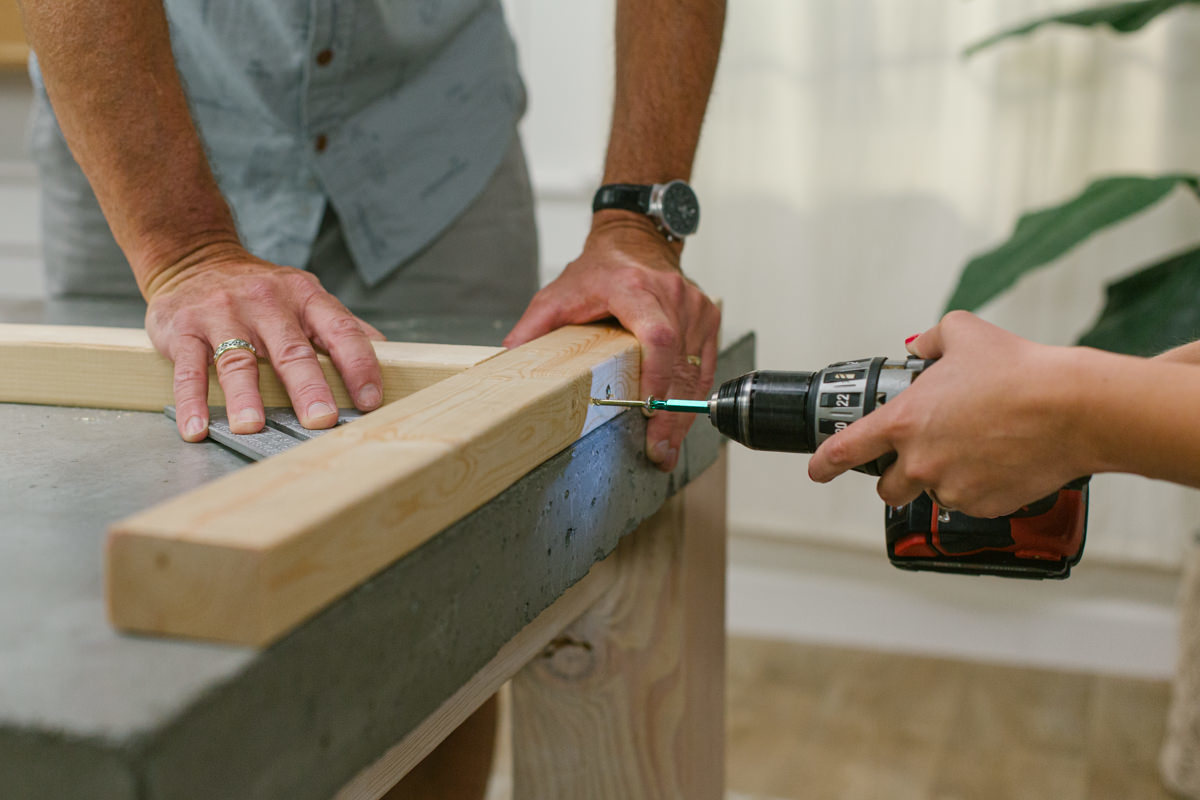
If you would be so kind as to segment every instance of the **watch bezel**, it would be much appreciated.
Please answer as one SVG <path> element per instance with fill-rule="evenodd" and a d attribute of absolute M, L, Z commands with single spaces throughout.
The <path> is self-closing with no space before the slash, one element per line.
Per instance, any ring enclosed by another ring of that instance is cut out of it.
<path fill-rule="evenodd" d="M 672 238 L 681 239 L 693 234 L 698 230 L 699 220 L 699 202 L 695 192 L 688 183 L 682 180 L 673 180 L 663 184 L 653 184 L 651 188 L 649 203 L 647 214 L 655 218 L 662 229 Z M 681 230 L 674 227 L 669 220 L 664 210 L 664 200 L 671 188 L 681 187 L 690 195 L 691 201 L 696 209 L 696 216 L 693 224 L 689 230 Z"/>

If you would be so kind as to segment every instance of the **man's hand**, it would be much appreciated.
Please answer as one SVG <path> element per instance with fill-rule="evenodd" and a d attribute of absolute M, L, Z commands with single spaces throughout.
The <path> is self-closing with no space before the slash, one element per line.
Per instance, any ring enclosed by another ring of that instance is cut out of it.
<path fill-rule="evenodd" d="M 253 257 L 237 246 L 221 245 L 194 256 L 195 263 L 177 265 L 149 296 L 146 329 L 156 348 L 174 362 L 174 388 L 179 432 L 187 442 L 205 438 L 208 422 L 208 366 L 219 343 L 236 338 L 252 342 L 261 357 L 269 359 L 290 397 L 298 418 L 307 428 L 328 428 L 337 422 L 337 406 L 316 357 L 314 345 L 330 355 L 358 409 L 366 411 L 379 407 L 382 399 L 381 371 L 370 340 L 384 338 L 376 329 L 351 314 L 339 301 L 323 290 L 315 276 L 301 270 L 278 266 Z M 263 404 L 259 394 L 257 358 L 246 349 L 234 349 L 224 353 L 216 364 L 218 379 L 225 394 L 230 428 L 234 433 L 254 433 L 264 424 Z"/>
<path fill-rule="evenodd" d="M 625 212 L 600 212 L 580 257 L 566 267 L 561 276 L 540 291 L 503 343 L 508 347 L 516 347 L 563 325 L 592 322 L 612 316 L 637 336 L 642 345 L 641 397 L 649 396 L 695 399 L 706 397 L 715 373 L 720 312 L 710 299 L 680 272 L 678 246 L 668 243 L 647 218 Z M 682 439 L 695 418 L 690 414 L 657 414 L 647 423 L 647 456 L 665 471 L 675 468 Z"/>
<path fill-rule="evenodd" d="M 909 344 L 910 352 L 922 358 L 940 358 L 897 398 L 825 441 L 810 460 L 809 477 L 824 483 L 847 470 L 893 451 L 898 457 L 878 481 L 878 493 L 889 505 L 900 506 L 925 491 L 932 490 L 942 505 L 974 516 L 991 517 L 1007 514 L 1058 489 L 1069 481 L 1090 473 L 1097 462 L 1092 441 L 1081 432 L 1076 373 L 1089 367 L 1096 351 L 1037 345 L 963 312 L 954 312 Z"/>
<path fill-rule="evenodd" d="M 720 313 L 710 299 L 680 272 L 680 243 L 668 243 L 648 217 L 627 211 L 605 210 L 593 214 L 592 229 L 579 258 L 567 266 L 560 277 L 537 294 L 504 343 L 515 347 L 564 324 L 584 323 L 613 316 L 636 335 L 642 346 L 641 395 L 699 399 L 711 385 L 715 372 Z M 617 0 L 614 109 L 602 183 L 648 184 L 688 179 L 717 62 L 724 22 L 725 0 Z M 660 414 L 648 421 L 646 455 L 664 470 L 674 469 L 684 435 L 693 421 L 692 415 Z"/>

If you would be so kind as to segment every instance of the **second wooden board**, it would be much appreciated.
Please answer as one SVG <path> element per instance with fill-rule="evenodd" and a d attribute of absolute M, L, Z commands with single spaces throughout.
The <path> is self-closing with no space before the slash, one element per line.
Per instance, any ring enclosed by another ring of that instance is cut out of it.
<path fill-rule="evenodd" d="M 0 402 L 12 402 L 114 409 L 159 411 L 173 402 L 173 364 L 155 350 L 143 329 L 75 326 L 0 324 Z M 395 400 L 436 383 L 504 351 L 500 348 L 400 342 L 375 342 L 375 349 L 382 368 L 384 401 Z M 260 389 L 266 406 L 290 406 L 287 394 L 268 363 L 260 360 Z M 318 356 L 339 408 L 353 405 L 329 357 Z M 209 405 L 224 406 L 226 401 L 211 367 Z"/>

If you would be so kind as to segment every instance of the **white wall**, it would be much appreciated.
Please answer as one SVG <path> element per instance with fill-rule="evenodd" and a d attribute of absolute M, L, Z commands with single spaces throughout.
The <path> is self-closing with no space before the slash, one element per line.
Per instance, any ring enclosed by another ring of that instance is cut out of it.
<path fill-rule="evenodd" d="M 1132 37 L 1057 28 L 963 61 L 962 47 L 1011 23 L 1079 5 L 1078 0 L 976 0 L 970 3 L 920 0 L 744 0 L 730 3 L 725 45 L 694 178 L 703 206 L 703 227 L 685 251 L 685 269 L 725 303 L 727 330 L 757 330 L 760 367 L 807 370 L 850 357 L 903 353 L 903 339 L 933 324 L 964 261 L 1007 236 L 1020 211 L 1067 198 L 1098 174 L 1200 169 L 1200 59 L 1200 13 L 1179 10 Z M 611 87 L 611 3 L 566 4 L 543 0 L 508 0 L 532 101 L 524 130 L 539 194 L 546 278 L 578 252 L 600 166 Z M 1103 281 L 1200 239 L 1200 204 L 1181 196 L 1115 231 L 1102 235 L 984 310 L 985 316 L 1032 339 L 1069 344 L 1101 307 Z M 821 487 L 807 481 L 805 458 L 735 449 L 731 508 L 735 528 L 882 548 L 881 507 L 869 478 L 855 475 Z M 1100 476 L 1094 483 L 1089 558 L 1174 567 L 1199 508 L 1195 492 L 1129 477 Z"/>
<path fill-rule="evenodd" d="M 730 551 L 728 625 L 735 633 L 767 638 L 943 656 L 962 659 L 1165 679 L 1174 673 L 1178 653 L 1179 621 L 1176 600 L 1177 579 L 1170 572 L 1084 563 L 1067 581 L 1022 582 L 953 575 L 931 575 L 894 569 L 879 553 L 815 545 L 794 539 L 734 536 Z"/>

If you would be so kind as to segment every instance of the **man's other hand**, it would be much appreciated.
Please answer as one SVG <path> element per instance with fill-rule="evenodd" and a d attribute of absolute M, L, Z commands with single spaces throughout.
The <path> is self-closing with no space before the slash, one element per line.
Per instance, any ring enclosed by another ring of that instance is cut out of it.
<path fill-rule="evenodd" d="M 714 380 L 721 312 L 705 293 L 681 273 L 679 266 L 680 243 L 669 243 L 648 218 L 623 211 L 599 211 L 581 256 L 567 266 L 559 277 L 540 291 L 503 343 L 514 348 L 564 325 L 592 322 L 613 316 L 637 337 L 642 346 L 640 397 L 704 399 Z M 646 455 L 665 472 L 675 468 L 681 443 L 694 418 L 691 414 L 657 414 L 648 421 Z"/>

